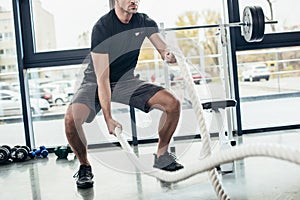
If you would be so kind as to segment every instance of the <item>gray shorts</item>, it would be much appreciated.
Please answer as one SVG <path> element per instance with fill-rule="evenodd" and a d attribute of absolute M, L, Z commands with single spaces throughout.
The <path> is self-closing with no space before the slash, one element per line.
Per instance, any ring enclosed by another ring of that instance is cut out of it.
<path fill-rule="evenodd" d="M 151 109 L 147 102 L 156 93 L 164 88 L 160 86 L 152 84 L 136 78 L 137 79 L 133 79 L 111 83 L 111 95 L 112 93 L 111 99 L 112 101 L 132 106 L 141 110 L 147 113 Z M 99 101 L 97 87 L 98 89 L 97 83 L 91 82 L 87 82 L 83 81 L 81 85 L 75 94 L 71 102 L 71 103 L 82 103 L 88 106 L 91 111 L 88 118 L 85 122 L 91 122 L 95 117 L 97 113 L 101 110 L 101 106 Z"/>

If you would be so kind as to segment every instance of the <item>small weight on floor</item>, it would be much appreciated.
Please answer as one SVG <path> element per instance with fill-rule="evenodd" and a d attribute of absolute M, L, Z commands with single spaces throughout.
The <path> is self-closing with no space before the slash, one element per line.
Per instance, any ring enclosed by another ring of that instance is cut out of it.
<path fill-rule="evenodd" d="M 16 146 L 12 148 L 10 154 L 11 159 L 14 161 L 16 160 L 16 151 L 18 148 L 18 146 Z"/>
<path fill-rule="evenodd" d="M 16 145 L 15 147 L 11 149 L 11 157 L 14 162 L 22 162 L 26 160 L 28 158 L 30 149 L 28 146 L 24 146 Z"/>
<path fill-rule="evenodd" d="M 44 146 L 39 146 L 41 147 L 37 150 L 34 150 L 29 152 L 29 157 L 33 159 L 33 158 L 38 157 L 45 158 L 47 157 L 49 153 L 46 147 Z"/>
<path fill-rule="evenodd" d="M 73 153 L 73 152 L 70 146 L 59 146 L 55 148 L 54 152 L 55 154 L 58 158 L 59 159 L 65 159 L 67 158 L 69 153 Z"/>
<path fill-rule="evenodd" d="M 4 145 L 0 147 L 0 164 L 3 164 L 7 162 L 10 158 L 10 152 L 11 148 L 9 146 L 5 145 Z"/>
<path fill-rule="evenodd" d="M 15 153 L 15 160 L 13 161 L 21 162 L 25 161 L 27 159 L 29 151 L 28 152 L 27 148 L 26 148 L 21 147 L 17 149 Z"/>

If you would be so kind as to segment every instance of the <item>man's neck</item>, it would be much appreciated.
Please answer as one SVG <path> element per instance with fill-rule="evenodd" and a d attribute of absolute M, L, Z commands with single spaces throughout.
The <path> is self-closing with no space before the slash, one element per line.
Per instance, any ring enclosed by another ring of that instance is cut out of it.
<path fill-rule="evenodd" d="M 129 22 L 133 15 L 132 13 L 129 13 L 121 9 L 122 8 L 115 7 L 115 12 L 118 18 L 121 22 L 125 24 L 129 23 Z"/>

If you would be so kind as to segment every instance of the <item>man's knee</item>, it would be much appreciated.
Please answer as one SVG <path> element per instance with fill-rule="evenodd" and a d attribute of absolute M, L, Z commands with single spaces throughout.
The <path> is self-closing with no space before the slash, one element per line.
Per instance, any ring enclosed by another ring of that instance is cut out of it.
<path fill-rule="evenodd" d="M 78 126 L 81 126 L 86 120 L 89 114 L 89 110 L 83 107 L 79 107 L 75 105 L 70 105 L 67 110 L 67 111 L 65 115 L 65 123 L 66 129 L 70 128 L 70 129 L 74 128 Z"/>
<path fill-rule="evenodd" d="M 71 107 L 68 107 L 67 112 L 66 112 L 64 120 L 65 124 L 65 129 L 67 133 L 69 132 L 73 132 L 71 131 L 76 127 L 75 124 L 74 116 L 72 111 Z"/>
<path fill-rule="evenodd" d="M 180 112 L 180 106 L 181 108 L 180 104 L 181 105 L 179 100 L 175 97 L 172 97 L 168 99 L 166 103 L 165 110 L 166 108 L 166 112 L 174 112 L 172 113 L 176 112 L 174 113 Z"/>
<path fill-rule="evenodd" d="M 148 102 L 151 107 L 154 108 L 161 110 L 165 112 L 170 113 L 180 112 L 181 104 L 180 106 L 180 101 L 172 94 L 165 90 L 161 90 L 152 97 Z"/>

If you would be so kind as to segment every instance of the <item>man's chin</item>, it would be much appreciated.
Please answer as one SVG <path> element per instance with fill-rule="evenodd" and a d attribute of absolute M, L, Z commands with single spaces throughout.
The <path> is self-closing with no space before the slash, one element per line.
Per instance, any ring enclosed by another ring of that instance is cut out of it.
<path fill-rule="evenodd" d="M 129 8 L 128 13 L 133 14 L 137 13 L 137 9 L 130 9 Z"/>

